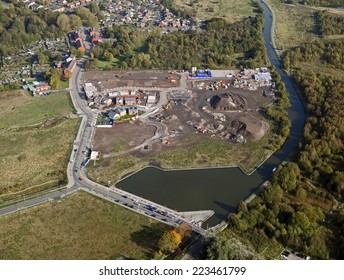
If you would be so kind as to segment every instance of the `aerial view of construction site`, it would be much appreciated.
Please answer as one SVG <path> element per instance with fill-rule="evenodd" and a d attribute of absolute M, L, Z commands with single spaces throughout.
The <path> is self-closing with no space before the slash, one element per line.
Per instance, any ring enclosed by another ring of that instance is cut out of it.
<path fill-rule="evenodd" d="M 134 161 L 130 165 L 138 163 L 140 167 L 150 165 L 166 168 L 185 168 L 219 166 L 239 166 L 250 172 L 272 152 L 269 147 L 273 124 L 265 116 L 266 107 L 275 102 L 274 85 L 269 70 L 264 68 L 237 70 L 199 70 L 195 67 L 188 71 L 89 71 L 84 73 L 83 82 L 86 97 L 90 107 L 99 112 L 92 150 L 98 152 L 100 161 L 94 166 L 90 167 L 90 175 L 94 174 L 102 181 L 117 180 L 121 177 L 106 177 L 104 167 L 111 166 L 111 161 L 124 163 L 129 158 Z M 191 157 L 186 152 L 194 151 Z M 123 167 L 122 174 L 126 173 Z"/>

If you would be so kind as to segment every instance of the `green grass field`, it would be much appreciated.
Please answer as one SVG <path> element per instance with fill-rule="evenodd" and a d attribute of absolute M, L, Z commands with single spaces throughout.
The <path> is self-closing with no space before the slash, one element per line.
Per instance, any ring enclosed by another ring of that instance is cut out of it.
<path fill-rule="evenodd" d="M 70 98 L 68 93 L 56 93 L 52 94 L 47 97 L 32 97 L 23 92 L 0 94 L 1 102 L 0 121 L 2 130 L 0 130 L 0 200 L 4 200 L 15 197 L 13 194 L 36 185 L 40 190 L 43 187 L 38 185 L 48 182 L 43 188 L 47 188 L 57 185 L 65 179 L 66 168 L 73 141 L 79 126 L 80 120 L 76 118 L 71 119 L 64 117 L 74 111 Z M 35 191 L 35 188 L 31 188 L 30 192 Z M 20 196 L 24 193 L 17 193 Z"/>
<path fill-rule="evenodd" d="M 19 91 L 15 94 L 10 93 L 12 92 L 0 93 L 0 97 L 1 103 L 0 108 L 2 109 L 0 112 L 0 128 L 7 128 L 13 126 L 25 126 L 42 122 L 42 120 L 57 116 L 65 116 L 74 111 L 70 98 L 68 93 L 63 92 L 50 94 L 48 97 L 32 97 L 27 93 L 23 91 Z"/>
<path fill-rule="evenodd" d="M 117 62 L 118 64 L 118 60 L 119 59 L 115 58 L 110 61 L 97 60 L 97 64 L 96 65 L 98 69 L 109 69 L 118 68 Z"/>
<path fill-rule="evenodd" d="M 157 241 L 168 228 L 168 226 L 96 197 L 84 192 L 78 192 L 59 201 L 50 202 L 15 213 L 0 218 L 0 259 L 116 259 L 122 256 L 134 259 L 148 259 L 152 258 L 156 250 Z"/>
<path fill-rule="evenodd" d="M 59 90 L 68 88 L 69 86 L 69 81 L 61 81 L 59 88 Z"/>
<path fill-rule="evenodd" d="M 216 17 L 224 18 L 230 22 L 234 22 L 246 17 L 255 15 L 254 6 L 253 8 L 251 0 L 243 0 L 239 1 L 233 0 L 200 0 L 196 1 L 192 0 L 176 0 L 175 4 L 177 8 L 188 11 L 192 13 L 196 13 L 195 17 L 201 20 L 204 20 Z"/>

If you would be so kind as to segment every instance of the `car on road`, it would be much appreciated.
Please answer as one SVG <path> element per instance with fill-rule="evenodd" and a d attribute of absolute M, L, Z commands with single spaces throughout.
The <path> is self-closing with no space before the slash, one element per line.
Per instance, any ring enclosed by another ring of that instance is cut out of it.
<path fill-rule="evenodd" d="M 74 172 L 77 173 L 79 169 L 76 167 L 75 169 L 74 167 Z"/>
<path fill-rule="evenodd" d="M 284 259 L 288 259 L 289 254 L 290 256 L 290 251 L 287 250 L 283 251 L 280 255 L 280 257 Z"/>
<path fill-rule="evenodd" d="M 83 178 L 81 177 L 77 178 L 80 180 L 78 181 L 83 181 Z"/>
<path fill-rule="evenodd" d="M 152 206 L 153 205 L 147 205 L 146 208 L 151 211 L 153 211 L 157 210 L 157 208 Z"/>
<path fill-rule="evenodd" d="M 300 258 L 305 260 L 309 260 L 310 258 L 310 257 L 298 252 L 294 251 L 292 253 L 296 256 Z"/>

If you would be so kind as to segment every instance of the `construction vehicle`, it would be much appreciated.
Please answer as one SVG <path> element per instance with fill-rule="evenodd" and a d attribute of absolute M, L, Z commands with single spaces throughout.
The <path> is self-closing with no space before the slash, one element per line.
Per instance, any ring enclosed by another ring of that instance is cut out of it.
<path fill-rule="evenodd" d="M 170 101 L 165 105 L 162 107 L 167 110 L 168 110 L 172 108 L 173 102 L 174 101 Z"/>

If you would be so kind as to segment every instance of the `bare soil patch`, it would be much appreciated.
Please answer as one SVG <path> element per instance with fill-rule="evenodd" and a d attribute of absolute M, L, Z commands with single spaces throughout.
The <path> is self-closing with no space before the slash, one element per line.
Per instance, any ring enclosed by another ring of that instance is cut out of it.
<path fill-rule="evenodd" d="M 89 71 L 84 73 L 84 81 L 91 82 L 96 86 L 99 91 L 102 91 L 108 89 L 126 87 L 140 87 L 138 88 L 148 87 L 167 88 L 174 87 L 179 85 L 180 75 L 172 74 L 167 71 Z"/>
<path fill-rule="evenodd" d="M 156 129 L 155 126 L 145 125 L 140 122 L 130 123 L 126 122 L 116 124 L 113 128 L 97 128 L 95 136 L 95 144 L 94 149 L 103 153 L 118 152 L 126 150 L 139 145 L 143 143 L 146 139 L 151 138 L 154 134 Z"/>

